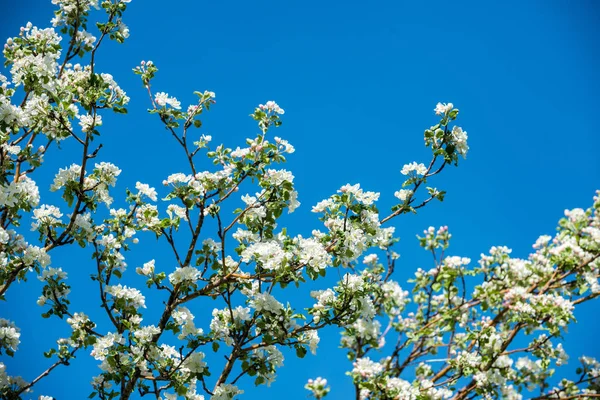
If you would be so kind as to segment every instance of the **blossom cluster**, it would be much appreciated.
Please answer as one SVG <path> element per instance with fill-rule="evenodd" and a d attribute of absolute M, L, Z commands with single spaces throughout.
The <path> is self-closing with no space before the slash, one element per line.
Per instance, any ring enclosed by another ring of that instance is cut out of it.
<path fill-rule="evenodd" d="M 149 96 L 150 111 L 180 147 L 186 169 L 172 171 L 162 182 L 163 188 L 139 181 L 121 197 L 117 184 L 123 170 L 103 160 L 97 138 L 112 123 L 107 111 L 125 115 L 130 99 L 110 73 L 98 71 L 97 50 L 108 39 L 121 43 L 130 36 L 123 17 L 130 0 L 51 0 L 56 7 L 51 29 L 27 24 L 3 46 L 9 77 L 0 75 L 0 299 L 15 285 L 35 276 L 42 286 L 37 302 L 44 318 L 57 317 L 67 323 L 69 335 L 43 354 L 55 362 L 30 382 L 8 374 L 7 361 L 0 362 L 0 397 L 18 399 L 29 395 L 39 380 L 47 378 L 55 368 L 69 366 L 74 355 L 85 353 L 98 362 L 98 373 L 91 379 L 92 397 L 129 399 L 134 393 L 159 399 L 231 400 L 244 394 L 240 382 L 251 377 L 256 385 L 271 385 L 292 349 L 298 357 L 317 353 L 323 328 L 341 330 L 340 347 L 348 353 L 348 371 L 359 399 L 523 398 L 526 390 L 542 389 L 541 398 L 583 398 L 600 393 L 600 362 L 581 356 L 577 380 L 549 381 L 570 358 L 559 339 L 573 320 L 576 307 L 600 294 L 600 194 L 595 197 L 592 208 L 567 210 L 555 236 L 541 235 L 528 258 L 513 257 L 510 249 L 496 245 L 476 261 L 448 253 L 451 237 L 447 226 L 427 228 L 417 241 L 434 258 L 432 268 L 417 269 L 407 286 L 393 279 L 400 256 L 392 249 L 398 239 L 389 221 L 403 214 L 417 212 L 432 200 L 444 200 L 445 192 L 427 184 L 469 152 L 467 131 L 456 125 L 459 111 L 451 102 L 436 104 L 437 123 L 423 132 L 432 159 L 408 162 L 399 169 L 402 180 L 393 194 L 398 202 L 385 217 L 377 206 L 383 194 L 349 183 L 312 207 L 321 228 L 299 234 L 281 226 L 285 216 L 301 207 L 294 174 L 280 165 L 297 149 L 288 141 L 271 133 L 281 126 L 285 110 L 273 100 L 257 106 L 251 115 L 258 129 L 235 148 L 217 144 L 203 130 L 203 119 L 216 103 L 214 91 L 194 91 L 195 101 L 186 105 L 168 90 L 153 91 L 158 65 L 146 60 L 134 69 Z M 91 279 L 100 310 L 75 311 L 66 266 L 52 264 L 51 252 L 76 243 L 92 256 Z M 67 151 L 47 189 L 57 195 L 45 196 L 32 177 L 64 142 Z M 14 322 L 0 317 L 0 356 L 17 357 L 22 333 Z M 173 257 L 146 256 L 136 262 L 135 275 L 128 271 L 128 252 L 150 235 L 159 254 L 166 247 Z M 300 307 L 298 299 L 287 295 L 289 286 L 304 287 L 313 280 L 308 309 Z M 321 400 L 332 390 L 321 376 L 304 385 L 313 397 Z M 196 318 L 205 309 L 213 309 L 209 319 Z M 327 275 L 339 278 L 335 284 L 326 286 Z M 147 312 L 157 304 L 164 308 L 155 314 Z"/>

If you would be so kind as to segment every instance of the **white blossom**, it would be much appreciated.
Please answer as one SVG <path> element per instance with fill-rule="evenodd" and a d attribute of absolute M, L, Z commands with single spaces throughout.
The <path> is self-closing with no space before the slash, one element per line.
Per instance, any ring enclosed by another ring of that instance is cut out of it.
<path fill-rule="evenodd" d="M 169 280 L 173 286 L 184 282 L 189 284 L 193 284 L 197 282 L 201 275 L 201 272 L 194 267 L 188 266 L 187 267 L 177 268 L 174 273 L 169 274 Z"/>
<path fill-rule="evenodd" d="M 115 286 L 106 286 L 106 292 L 112 295 L 117 299 L 121 299 L 125 300 L 128 304 L 137 309 L 141 307 L 145 308 L 145 299 L 139 290 L 119 284 Z"/>
<path fill-rule="evenodd" d="M 454 108 L 452 103 L 437 103 L 437 104 L 434 110 L 436 114 L 437 115 L 441 115 L 445 114 Z"/>
<path fill-rule="evenodd" d="M 243 394 L 245 391 L 238 389 L 238 387 L 234 385 L 230 384 L 222 384 L 217 386 L 210 400 L 231 400 L 235 398 L 239 394 Z"/>
<path fill-rule="evenodd" d="M 462 156 L 465 157 L 469 148 L 467 144 L 467 138 L 468 140 L 467 132 L 462 130 L 463 129 L 457 126 L 454 126 L 451 132 L 452 140 L 457 152 Z"/>
<path fill-rule="evenodd" d="M 149 276 L 154 272 L 155 266 L 155 260 L 153 259 L 143 264 L 143 267 L 140 267 L 136 268 L 136 272 L 140 275 Z"/>
<path fill-rule="evenodd" d="M 427 172 L 427 167 L 423 164 L 421 163 L 417 164 L 416 162 L 412 162 L 403 166 L 401 173 L 404 175 L 408 175 L 414 172 L 418 175 L 424 176 Z"/>
<path fill-rule="evenodd" d="M 380 363 L 373 361 L 368 357 L 364 357 L 362 358 L 358 358 L 353 364 L 354 367 L 351 373 L 365 379 L 370 379 L 379 374 L 383 372 L 384 366 Z"/>
<path fill-rule="evenodd" d="M 16 351 L 18 346 L 20 342 L 20 336 L 21 336 L 19 328 L 12 322 L 2 318 L 0 318 L 0 349 L 3 348 L 11 350 Z"/>
<path fill-rule="evenodd" d="M 155 103 L 161 107 L 166 107 L 164 106 L 168 105 L 175 109 L 180 109 L 181 105 L 179 101 L 174 97 L 170 97 L 167 93 L 163 92 L 159 92 L 155 94 Z"/>
<path fill-rule="evenodd" d="M 258 312 L 269 312 L 275 314 L 280 314 L 283 310 L 283 305 L 279 302 L 271 295 L 267 293 L 257 293 L 249 302 L 249 306 L 254 308 Z"/>
<path fill-rule="evenodd" d="M 147 197 L 151 200 L 153 201 L 157 201 L 157 194 L 156 190 L 148 185 L 143 183 L 137 182 L 136 184 L 136 188 L 139 192 L 139 195 L 143 195 Z"/>
<path fill-rule="evenodd" d="M 413 195 L 413 191 L 411 190 L 406 189 L 402 189 L 400 190 L 395 192 L 394 195 L 396 197 L 403 202 L 407 200 L 407 198 L 411 197 Z"/>
<path fill-rule="evenodd" d="M 83 132 L 89 132 L 97 127 L 102 125 L 102 119 L 101 115 L 95 114 L 97 115 L 82 115 L 78 116 L 80 122 L 79 123 Z"/>
<path fill-rule="evenodd" d="M 109 354 L 111 346 L 112 347 L 116 344 L 124 344 L 125 340 L 121 334 L 109 333 L 104 336 L 99 338 L 98 338 L 94 345 L 92 350 L 91 355 L 97 360 L 103 361 Z"/>
<path fill-rule="evenodd" d="M 277 114 L 284 114 L 284 110 L 276 103 L 273 101 L 267 101 L 265 105 L 261 104 L 259 106 L 260 109 L 270 112 L 273 112 Z"/>

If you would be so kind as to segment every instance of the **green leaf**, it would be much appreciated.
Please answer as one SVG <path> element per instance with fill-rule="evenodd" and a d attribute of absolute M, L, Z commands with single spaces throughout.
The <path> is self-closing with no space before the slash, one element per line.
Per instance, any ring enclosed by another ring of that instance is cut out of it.
<path fill-rule="evenodd" d="M 296 347 L 296 355 L 300 358 L 304 358 L 307 353 L 307 351 L 305 347 L 299 346 L 300 347 Z"/>

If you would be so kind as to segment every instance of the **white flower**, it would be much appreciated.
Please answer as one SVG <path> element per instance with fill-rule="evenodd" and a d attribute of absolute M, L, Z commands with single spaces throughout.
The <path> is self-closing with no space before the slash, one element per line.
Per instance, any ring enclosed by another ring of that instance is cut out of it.
<path fill-rule="evenodd" d="M 109 349 L 115 344 L 124 344 L 125 340 L 121 334 L 109 333 L 102 337 L 98 338 L 96 342 L 93 347 L 91 354 L 96 360 L 103 361 L 109 354 Z"/>
<path fill-rule="evenodd" d="M 352 194 L 357 201 L 365 205 L 370 205 L 379 199 L 380 193 L 367 191 L 363 191 L 360 187 L 360 184 L 350 185 L 351 184 L 346 184 L 339 189 L 338 192 Z"/>
<path fill-rule="evenodd" d="M 147 184 L 136 182 L 136 188 L 139 192 L 139 195 L 143 195 L 147 197 L 151 200 L 153 201 L 157 201 L 157 193 L 155 189 L 151 187 Z"/>
<path fill-rule="evenodd" d="M 455 358 L 455 361 L 457 365 L 464 369 L 464 368 L 479 369 L 481 362 L 481 356 L 475 353 L 471 353 L 466 351 L 460 351 Z"/>
<path fill-rule="evenodd" d="M 94 235 L 93 223 L 91 219 L 91 213 L 87 213 L 83 214 L 77 214 L 75 218 L 74 225 L 80 229 L 86 236 L 88 240 L 91 240 Z"/>
<path fill-rule="evenodd" d="M 8 350 L 16 351 L 18 346 L 20 342 L 20 336 L 21 336 L 19 328 L 12 322 L 5 319 L 0 318 L 0 348 L 10 349 Z"/>
<path fill-rule="evenodd" d="M 176 174 L 171 174 L 167 179 L 163 181 L 163 185 L 170 185 L 168 184 L 175 185 L 180 183 L 184 184 L 187 184 L 192 179 L 192 175 L 186 175 L 182 173 L 174 173 Z"/>
<path fill-rule="evenodd" d="M 313 238 L 304 239 L 300 236 L 294 240 L 298 243 L 299 251 L 299 262 L 308 266 L 315 271 L 319 271 L 324 269 L 333 262 L 331 255 L 326 251 L 324 246 L 317 240 Z"/>
<path fill-rule="evenodd" d="M 93 36 L 90 32 L 84 31 L 78 31 L 76 35 L 76 37 L 77 41 L 82 43 L 87 46 L 91 46 L 96 41 L 96 37 Z"/>
<path fill-rule="evenodd" d="M 270 312 L 275 314 L 279 314 L 283 309 L 283 305 L 279 302 L 271 295 L 267 293 L 257 293 L 253 299 L 249 301 L 249 305 L 254 308 L 255 308 L 257 312 Z"/>
<path fill-rule="evenodd" d="M 517 361 L 515 365 L 516 369 L 527 372 L 533 375 L 539 374 L 543 369 L 541 364 L 541 360 L 534 361 L 527 357 L 520 357 Z"/>
<path fill-rule="evenodd" d="M 86 314 L 82 313 L 75 313 L 72 315 L 74 316 L 67 319 L 67 322 L 71 327 L 74 331 L 80 329 L 90 322 L 89 318 Z M 96 325 L 92 323 L 93 327 L 94 326 Z"/>
<path fill-rule="evenodd" d="M 150 261 L 143 264 L 143 267 L 140 267 L 136 268 L 136 272 L 140 275 L 148 276 L 152 274 L 154 272 L 155 268 L 155 261 L 154 259 Z"/>
<path fill-rule="evenodd" d="M 177 310 L 173 311 L 171 315 L 176 324 L 182 328 L 180 333 L 178 336 L 179 339 L 183 339 L 189 335 L 193 335 L 194 336 L 203 334 L 203 330 L 200 328 L 196 328 L 196 327 L 193 321 L 195 317 L 186 307 L 179 307 Z"/>
<path fill-rule="evenodd" d="M 328 208 L 333 206 L 334 202 L 333 201 L 329 199 L 325 199 L 316 204 L 312 209 L 312 212 L 318 213 L 319 212 L 323 212 Z"/>
<path fill-rule="evenodd" d="M 81 167 L 73 163 L 70 167 L 66 168 L 61 168 L 54 178 L 54 182 L 51 186 L 51 191 L 56 191 L 65 186 L 70 182 L 74 182 L 79 180 L 79 177 L 81 173 Z"/>
<path fill-rule="evenodd" d="M 192 284 L 198 281 L 202 273 L 197 269 L 188 265 L 187 267 L 177 268 L 174 272 L 169 275 L 169 280 L 172 285 L 176 285 L 182 282 L 186 282 Z"/>
<path fill-rule="evenodd" d="M 180 103 L 177 99 L 173 97 L 169 97 L 168 93 L 162 92 L 158 92 L 155 96 L 155 103 L 164 108 L 167 104 L 176 109 L 180 109 L 181 107 Z"/>
<path fill-rule="evenodd" d="M 187 212 L 187 209 L 183 207 L 176 205 L 172 204 L 167 207 L 167 213 L 172 220 L 174 214 L 176 217 L 186 221 L 188 220 L 186 212 Z"/>
<path fill-rule="evenodd" d="M 6 143 L 0 146 L 0 147 L 5 150 L 9 154 L 13 155 L 17 155 L 21 151 L 21 147 L 17 145 L 10 145 Z M 4 112 L 5 112 L 2 108 L 3 104 L 0 104 L 0 114 L 3 118 L 4 116 Z"/>
<path fill-rule="evenodd" d="M 291 213 L 295 211 L 301 204 L 297 199 L 298 197 L 298 192 L 294 190 L 290 194 L 289 205 L 288 212 Z"/>
<path fill-rule="evenodd" d="M 316 398 L 323 398 L 329 393 L 330 389 L 327 385 L 327 380 L 321 377 L 314 379 L 308 379 L 307 383 L 304 388 L 312 392 L 312 396 Z"/>
<path fill-rule="evenodd" d="M 79 123 L 81 127 L 83 132 L 88 132 L 97 127 L 102 125 L 102 117 L 99 115 L 91 116 L 93 115 L 81 115 L 76 117 L 81 121 Z"/>
<path fill-rule="evenodd" d="M 50 205 L 42 205 L 41 207 L 34 210 L 33 213 L 33 218 L 37 221 L 32 224 L 32 231 L 37 230 L 41 226 L 50 226 L 62 223 L 61 222 L 60 219 L 63 215 L 57 207 Z"/>
<path fill-rule="evenodd" d="M 254 243 L 247 247 L 241 254 L 241 260 L 247 263 L 251 262 L 253 259 L 260 263 L 263 268 L 270 270 L 276 270 L 281 269 L 284 265 L 284 261 L 286 258 L 286 254 L 281 247 L 280 244 L 272 240 L 273 241 Z"/>
<path fill-rule="evenodd" d="M 394 195 L 396 197 L 400 200 L 404 202 L 405 200 L 411 196 L 412 196 L 413 192 L 414 191 L 406 189 L 402 189 L 400 190 L 395 192 Z"/>
<path fill-rule="evenodd" d="M 183 367 L 188 369 L 193 373 L 202 373 L 205 369 L 207 363 L 203 361 L 205 354 L 201 352 L 192 352 L 188 357 L 183 363 Z"/>
<path fill-rule="evenodd" d="M 409 301 L 408 297 L 409 295 L 408 291 L 403 290 L 397 282 L 393 281 L 388 281 L 382 285 L 382 289 L 384 294 L 385 299 L 389 301 L 392 306 L 389 313 L 393 315 L 398 315 L 404 307 Z"/>
<path fill-rule="evenodd" d="M 117 240 L 113 234 L 108 234 L 110 235 L 104 235 L 99 238 L 96 242 L 98 245 L 106 247 L 108 249 L 117 249 L 121 248 L 121 243 Z"/>
<path fill-rule="evenodd" d="M 600 283 L 597 277 L 594 273 L 590 272 L 587 272 L 583 274 L 583 276 L 587 283 L 590 287 L 591 292 L 595 294 L 600 292 Z"/>
<path fill-rule="evenodd" d="M 111 163 L 105 162 L 95 163 L 95 171 L 97 175 L 99 180 L 103 183 L 114 187 L 116 183 L 116 177 L 118 177 L 122 171 L 118 167 Z"/>
<path fill-rule="evenodd" d="M 408 175 L 412 172 L 414 171 L 417 175 L 425 175 L 427 172 L 427 167 L 423 164 L 421 163 L 417 164 L 416 162 L 412 162 L 412 163 L 404 165 L 401 171 L 402 175 Z"/>
<path fill-rule="evenodd" d="M 118 30 L 124 38 L 128 38 L 129 36 L 129 28 L 120 20 L 118 20 Z"/>
<path fill-rule="evenodd" d="M 311 330 L 304 333 L 302 338 L 302 342 L 308 342 L 310 351 L 314 355 L 316 355 L 316 350 L 320 341 L 320 338 L 317 331 L 315 330 Z"/>
<path fill-rule="evenodd" d="M 160 219 L 158 217 L 158 211 L 155 205 L 148 204 L 144 204 L 136 209 L 136 217 L 140 225 L 145 227 L 142 229 L 151 229 L 155 227 L 160 223 Z"/>
<path fill-rule="evenodd" d="M 238 394 L 242 394 L 245 392 L 237 388 L 237 386 L 229 384 L 220 384 L 215 390 L 210 400 L 231 400 L 235 398 Z"/>
<path fill-rule="evenodd" d="M 250 153 L 250 148 L 243 148 L 243 149 L 238 146 L 235 150 L 230 153 L 231 157 L 238 158 L 242 158 L 246 156 Z"/>
<path fill-rule="evenodd" d="M 362 378 L 371 378 L 381 373 L 384 368 L 382 364 L 373 361 L 367 357 L 356 359 L 353 365 L 354 367 L 352 373 Z"/>
<path fill-rule="evenodd" d="M 295 149 L 287 140 L 284 140 L 278 137 L 274 137 L 275 141 L 278 144 L 279 150 L 289 154 L 294 153 Z"/>
<path fill-rule="evenodd" d="M 0 204 L 3 206 L 7 206 L 11 207 L 18 204 L 22 205 L 26 204 L 29 206 L 34 207 L 38 205 L 40 197 L 38 188 L 34 181 L 27 176 L 22 176 L 16 183 L 13 179 L 7 186 L 0 185 Z"/>
<path fill-rule="evenodd" d="M 268 112 L 273 112 L 280 115 L 284 114 L 284 111 L 278 104 L 273 101 L 268 101 L 265 105 L 261 104 L 260 103 L 259 107 L 261 110 L 265 110 Z"/>
<path fill-rule="evenodd" d="M 139 342 L 140 343 L 149 343 L 153 338 L 153 336 L 160 333 L 160 329 L 153 325 L 148 326 L 144 327 L 138 329 L 133 332 L 134 336 Z"/>
<path fill-rule="evenodd" d="M 444 265 L 450 268 L 455 269 L 468 265 L 471 261 L 471 259 L 470 258 L 454 256 L 449 256 L 444 259 Z"/>
<path fill-rule="evenodd" d="M 24 255 L 22 261 L 27 266 L 33 266 L 37 262 L 43 267 L 44 267 L 50 264 L 50 256 L 46 253 L 45 249 L 35 246 L 28 245 L 25 250 Z"/>
<path fill-rule="evenodd" d="M 251 316 L 250 315 L 251 310 L 247 307 L 237 306 L 232 312 L 233 317 L 234 321 L 246 321 L 250 320 Z"/>
<path fill-rule="evenodd" d="M 342 284 L 344 288 L 353 291 L 359 291 L 362 287 L 364 283 L 363 279 L 360 275 L 352 274 L 346 273 L 348 274 L 345 274 L 341 281 Z"/>
<path fill-rule="evenodd" d="M 133 288 L 129 288 L 120 284 L 115 286 L 106 286 L 106 292 L 111 295 L 118 299 L 123 299 L 136 309 L 141 307 L 145 308 L 145 299 L 139 290 Z"/>
<path fill-rule="evenodd" d="M 289 171 L 285 170 L 278 170 L 270 169 L 266 171 L 264 178 L 267 183 L 276 186 L 280 186 L 284 182 L 288 182 L 293 183 L 294 177 Z"/>
<path fill-rule="evenodd" d="M 451 103 L 440 103 L 438 102 L 434 110 L 436 114 L 436 115 L 440 115 L 445 114 L 453 108 L 453 104 Z"/>
<path fill-rule="evenodd" d="M 0 244 L 6 244 L 9 242 L 10 238 L 10 236 L 9 232 L 4 229 L 5 228 L 0 227 Z"/>
<path fill-rule="evenodd" d="M 366 264 L 370 264 L 375 263 L 378 261 L 378 257 L 377 254 L 369 254 L 363 258 L 363 263 Z"/>
<path fill-rule="evenodd" d="M 336 293 L 331 289 L 329 288 L 325 290 L 311 291 L 310 295 L 317 300 L 317 303 L 313 305 L 313 308 L 318 309 L 322 309 L 336 301 Z"/>
<path fill-rule="evenodd" d="M 407 381 L 401 379 L 392 377 L 387 379 L 386 388 L 387 394 L 391 397 L 396 398 L 400 400 L 412 400 L 417 399 L 420 394 L 421 394 L 419 388 L 413 386 Z"/>
<path fill-rule="evenodd" d="M 56 280 L 62 280 L 66 278 L 67 277 L 67 273 L 60 268 L 49 268 L 44 270 L 40 276 L 38 276 L 38 280 L 42 281 L 46 281 L 50 278 L 52 278 Z"/>
<path fill-rule="evenodd" d="M 463 129 L 457 126 L 454 126 L 451 132 L 452 140 L 457 152 L 462 156 L 465 157 L 469 148 L 467 144 L 467 138 L 468 140 L 467 132 L 462 130 Z"/>

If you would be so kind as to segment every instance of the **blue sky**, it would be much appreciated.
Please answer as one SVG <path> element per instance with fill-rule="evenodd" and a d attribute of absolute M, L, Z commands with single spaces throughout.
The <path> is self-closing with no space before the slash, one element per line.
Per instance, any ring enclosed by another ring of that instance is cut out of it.
<path fill-rule="evenodd" d="M 146 93 L 130 70 L 142 60 L 153 60 L 160 70 L 153 89 L 170 93 L 186 104 L 193 101 L 192 90 L 211 90 L 217 93 L 217 104 L 204 118 L 203 133 L 212 134 L 214 142 L 235 148 L 257 132 L 254 122 L 247 116 L 257 104 L 274 99 L 287 111 L 277 133 L 297 147 L 286 167 L 294 173 L 302 207 L 288 218 L 292 233 L 306 233 L 319 225 L 309 208 L 344 184 L 360 182 L 365 189 L 382 192 L 380 210 L 388 210 L 402 181 L 399 171 L 404 163 L 429 161 L 422 137 L 423 130 L 436 122 L 433 109 L 437 102 L 453 102 L 461 111 L 458 123 L 468 132 L 470 150 L 467 160 L 439 176 L 432 184 L 448 192 L 446 202 L 433 204 L 416 216 L 406 216 L 394 221 L 401 242 L 396 250 L 403 255 L 395 278 L 402 283 L 419 267 L 430 268 L 429 259 L 418 248 L 415 236 L 428 226 L 448 225 L 454 237 L 450 252 L 475 259 L 493 245 L 506 245 L 514 249 L 513 255 L 526 257 L 539 234 L 552 234 L 565 208 L 589 207 L 595 189 L 600 189 L 600 139 L 597 132 L 600 55 L 600 9 L 593 0 L 577 1 L 429 2 L 383 1 L 367 4 L 359 1 L 217 2 L 133 0 L 125 16 L 132 37 L 123 45 L 107 44 L 99 54 L 98 70 L 112 73 L 131 98 L 128 116 L 105 117 L 100 160 L 113 162 L 123 169 L 115 196 L 139 180 L 158 187 L 168 174 L 186 170 L 182 154 L 157 119 L 145 113 L 149 105 Z M 32 281 L 9 290 L 8 303 L 0 304 L 0 315 L 15 320 L 23 330 L 23 342 L 15 359 L 8 362 L 9 373 L 31 378 L 49 362 L 40 356 L 64 330 L 65 322 L 39 319 L 40 309 L 34 304 L 40 288 Z M 333 385 L 332 398 L 346 398 L 352 389 L 344 372 L 350 368 L 339 348 L 337 332 L 324 333 L 319 355 L 299 361 L 289 357 L 272 388 L 253 389 L 249 380 L 242 385 L 249 395 L 306 399 L 303 383 L 310 377 L 325 376 Z M 35 394 L 50 394 L 60 399 L 83 398 L 89 394 L 89 377 L 98 371 L 86 355 L 38 385 Z M 586 304 L 576 313 L 579 323 L 571 326 L 564 345 L 573 357 L 567 369 L 574 370 L 576 357 L 583 352 L 599 358 L 600 350 L 593 334 L 600 328 L 594 304 Z M 71 272 L 73 310 L 97 307 L 85 290 L 92 268 L 88 251 L 54 252 L 53 262 Z M 41 28 L 49 25 L 53 9 L 50 1 L 22 0 L 3 12 L 0 38 L 13 37 L 28 20 Z M 78 161 L 68 144 L 61 153 L 48 156 L 47 173 Z M 130 269 L 147 260 L 147 251 L 155 249 L 152 237 L 145 236 L 138 252 L 129 256 Z M 68 386 L 57 382 L 69 378 Z"/>

